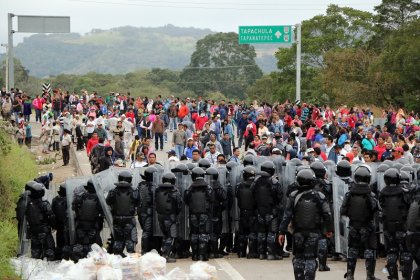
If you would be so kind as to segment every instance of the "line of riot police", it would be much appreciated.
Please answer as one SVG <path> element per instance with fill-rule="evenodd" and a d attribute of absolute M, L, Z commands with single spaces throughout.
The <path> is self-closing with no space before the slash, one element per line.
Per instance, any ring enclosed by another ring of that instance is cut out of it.
<path fill-rule="evenodd" d="M 32 256 L 38 258 L 71 258 L 75 260 L 85 257 L 94 242 L 102 246 L 101 234 L 105 221 L 111 232 L 108 250 L 114 254 L 134 253 L 137 242 L 136 215 L 142 229 L 141 246 L 142 254 L 156 248 L 169 262 L 190 257 L 194 260 L 206 260 L 220 257 L 233 251 L 241 257 L 278 260 L 288 256 L 287 250 L 293 249 L 295 279 L 314 279 L 317 267 L 321 271 L 328 271 L 327 256 L 331 254 L 332 260 L 347 259 L 347 279 L 353 279 L 356 260 L 362 255 L 366 260 L 367 279 L 375 279 L 374 273 L 378 244 L 384 244 L 387 257 L 387 268 L 391 279 L 399 279 L 396 264 L 399 258 L 404 279 L 411 279 L 413 259 L 420 262 L 417 250 L 420 239 L 419 215 L 413 213 L 418 210 L 419 196 L 417 192 L 419 167 L 401 162 L 386 161 L 381 164 L 368 164 L 341 162 L 336 165 L 328 161 L 308 163 L 295 159 L 286 162 L 282 156 L 264 157 L 247 156 L 243 159 L 243 165 L 231 162 L 225 165 L 211 165 L 209 161 L 202 159 L 198 163 L 182 162 L 136 169 L 122 169 L 112 168 L 89 177 L 73 178 L 60 185 L 59 194 L 53 201 L 52 206 L 41 198 L 45 190 L 40 186 L 30 182 L 26 185 L 25 216 L 28 231 L 32 244 Z M 54 244 L 51 240 L 51 228 L 56 229 L 57 247 L 53 255 Z"/>

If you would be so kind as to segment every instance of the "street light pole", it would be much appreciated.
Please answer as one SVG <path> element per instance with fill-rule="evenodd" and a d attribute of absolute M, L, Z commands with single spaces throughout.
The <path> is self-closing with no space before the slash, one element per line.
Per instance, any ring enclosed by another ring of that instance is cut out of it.
<path fill-rule="evenodd" d="M 296 28 L 297 32 L 296 37 L 296 101 L 300 101 L 301 99 L 301 24 L 299 23 L 300 24 L 296 24 Z"/>
<path fill-rule="evenodd" d="M 8 92 L 9 88 L 9 69 L 8 52 L 8 44 L 1 44 L 2 47 L 5 47 L 6 51 L 6 61 L 5 59 L 6 64 L 5 75 L 5 80 L 6 92 Z"/>
<path fill-rule="evenodd" d="M 8 50 L 7 54 L 8 64 L 8 80 L 7 78 L 8 84 L 8 88 L 5 90 L 9 91 L 12 88 L 14 88 L 14 71 L 13 50 L 13 35 L 14 31 L 12 26 L 13 22 L 13 18 L 15 15 L 11 13 L 8 13 L 8 45 L 7 50 Z"/>

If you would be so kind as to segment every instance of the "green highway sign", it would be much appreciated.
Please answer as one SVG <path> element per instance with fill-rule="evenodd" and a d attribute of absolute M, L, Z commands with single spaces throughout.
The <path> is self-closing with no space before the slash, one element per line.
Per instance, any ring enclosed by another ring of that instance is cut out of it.
<path fill-rule="evenodd" d="M 292 28 L 291 24 L 286 26 L 239 26 L 239 44 L 269 43 L 292 43 L 293 41 L 292 32 Z"/>

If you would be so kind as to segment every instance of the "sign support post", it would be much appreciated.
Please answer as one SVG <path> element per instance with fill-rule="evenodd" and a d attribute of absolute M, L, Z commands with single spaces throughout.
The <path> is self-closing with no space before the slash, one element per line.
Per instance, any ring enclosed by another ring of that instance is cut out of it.
<path fill-rule="evenodd" d="M 300 101 L 301 97 L 301 25 L 300 23 L 296 25 L 297 34 L 296 35 L 296 101 Z"/>
<path fill-rule="evenodd" d="M 7 70 L 6 70 L 8 74 L 7 80 L 8 88 L 6 88 L 6 91 L 8 91 L 12 88 L 14 88 L 14 70 L 13 49 L 13 35 L 14 31 L 12 28 L 12 22 L 14 15 L 15 14 L 9 13 L 8 14 L 8 37 L 7 58 Z"/>

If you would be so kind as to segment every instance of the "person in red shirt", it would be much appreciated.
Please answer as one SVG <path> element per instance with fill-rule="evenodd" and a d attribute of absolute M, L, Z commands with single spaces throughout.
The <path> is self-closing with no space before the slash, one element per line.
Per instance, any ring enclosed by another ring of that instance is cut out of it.
<path fill-rule="evenodd" d="M 347 119 L 348 125 L 353 129 L 354 129 L 356 124 L 357 118 L 355 114 L 353 113 L 351 113 L 349 117 Z"/>
<path fill-rule="evenodd" d="M 187 105 L 186 105 L 185 101 L 181 101 L 181 105 L 178 111 L 178 117 L 180 120 L 181 121 L 189 114 L 189 110 Z"/>
<path fill-rule="evenodd" d="M 206 113 L 202 112 L 199 114 L 201 115 L 196 118 L 195 123 L 196 131 L 202 131 L 205 123 L 210 119 L 204 114 Z"/>
<path fill-rule="evenodd" d="M 87 149 L 86 147 L 87 155 L 90 156 L 91 151 L 94 146 L 98 144 L 99 140 L 98 136 L 96 132 L 93 132 L 92 136 L 89 140 L 87 144 Z"/>
<path fill-rule="evenodd" d="M 312 110 L 312 112 L 311 119 L 313 120 L 317 120 L 319 115 L 320 115 L 320 110 L 319 110 L 317 105 L 315 105 Z"/>
<path fill-rule="evenodd" d="M 135 115 L 132 108 L 130 108 L 128 112 L 125 113 L 127 119 L 131 119 L 132 123 L 134 119 L 135 121 Z"/>
<path fill-rule="evenodd" d="M 378 159 L 380 159 L 382 158 L 382 154 L 386 151 L 385 139 L 381 137 L 380 136 L 377 140 L 377 144 L 374 148 L 374 149 L 378 154 Z"/>
<path fill-rule="evenodd" d="M 284 122 L 287 126 L 288 128 L 292 127 L 292 122 L 293 120 L 289 113 L 285 112 L 284 121 Z"/>

